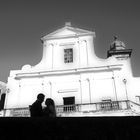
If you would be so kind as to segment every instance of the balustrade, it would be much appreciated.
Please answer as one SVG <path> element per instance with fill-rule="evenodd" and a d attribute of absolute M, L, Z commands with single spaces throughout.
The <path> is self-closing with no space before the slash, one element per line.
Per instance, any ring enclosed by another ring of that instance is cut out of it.
<path fill-rule="evenodd" d="M 108 111 L 123 110 L 130 109 L 130 107 L 128 105 L 130 101 L 125 100 L 123 101 L 106 101 L 94 103 L 77 104 L 67 105 L 62 105 L 56 106 L 56 111 L 59 117 L 60 116 L 62 115 L 60 114 L 76 113 L 89 112 L 93 112 L 93 113 L 95 112 Z M 29 107 L 25 108 L 4 109 L 3 111 L 4 116 L 17 117 L 29 117 L 30 115 Z"/>

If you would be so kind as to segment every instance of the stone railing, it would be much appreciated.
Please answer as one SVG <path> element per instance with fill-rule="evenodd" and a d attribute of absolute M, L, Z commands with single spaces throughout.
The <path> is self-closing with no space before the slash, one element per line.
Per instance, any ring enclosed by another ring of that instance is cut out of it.
<path fill-rule="evenodd" d="M 63 116 L 63 114 L 76 113 L 84 113 L 93 112 L 91 113 L 97 112 L 108 111 L 125 110 L 130 109 L 130 101 L 126 100 L 122 100 L 124 101 L 110 101 L 104 102 L 90 103 L 80 104 L 66 105 L 62 105 L 56 106 L 56 111 L 58 116 Z M 30 117 L 30 114 L 29 107 L 25 107 L 27 108 L 18 108 L 4 109 L 3 112 L 3 116 L 10 117 Z"/>
<path fill-rule="evenodd" d="M 3 116 L 6 117 L 30 117 L 30 112 L 28 107 L 24 107 L 26 108 L 14 108 L 4 109 L 3 112 Z"/>
<path fill-rule="evenodd" d="M 125 100 L 123 101 L 116 101 L 104 102 L 90 103 L 80 104 L 66 105 L 56 106 L 56 110 L 58 114 L 65 113 L 80 112 L 94 112 L 105 111 L 122 110 L 129 109 L 129 101 Z"/>

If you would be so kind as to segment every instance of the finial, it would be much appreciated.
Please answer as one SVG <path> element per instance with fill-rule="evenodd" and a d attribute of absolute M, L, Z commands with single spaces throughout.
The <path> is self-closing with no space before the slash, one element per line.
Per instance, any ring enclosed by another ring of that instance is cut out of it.
<path fill-rule="evenodd" d="M 65 26 L 71 26 L 71 22 L 65 22 Z"/>
<path fill-rule="evenodd" d="M 114 41 L 117 40 L 118 37 L 116 36 L 114 36 Z"/>

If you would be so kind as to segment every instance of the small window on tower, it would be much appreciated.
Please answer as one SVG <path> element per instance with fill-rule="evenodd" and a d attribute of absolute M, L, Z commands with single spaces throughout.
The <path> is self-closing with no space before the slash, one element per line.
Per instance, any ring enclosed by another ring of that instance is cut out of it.
<path fill-rule="evenodd" d="M 71 48 L 69 49 L 64 49 L 64 62 L 67 63 L 72 63 L 73 61 L 73 49 Z"/>

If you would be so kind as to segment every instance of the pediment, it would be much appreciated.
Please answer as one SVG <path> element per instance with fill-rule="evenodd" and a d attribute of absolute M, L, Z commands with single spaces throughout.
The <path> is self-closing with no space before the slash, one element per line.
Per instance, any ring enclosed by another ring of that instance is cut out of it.
<path fill-rule="evenodd" d="M 55 36 L 53 37 L 58 36 L 62 36 L 71 35 L 75 35 L 77 33 L 73 31 L 68 29 L 61 29 L 63 30 L 59 30 L 51 33 L 46 36 Z"/>
<path fill-rule="evenodd" d="M 66 26 L 53 32 L 43 37 L 42 40 L 50 39 L 57 38 L 70 37 L 75 36 L 78 35 L 76 36 L 91 34 L 96 34 L 94 32 L 81 29 L 72 27 L 70 26 Z"/>

